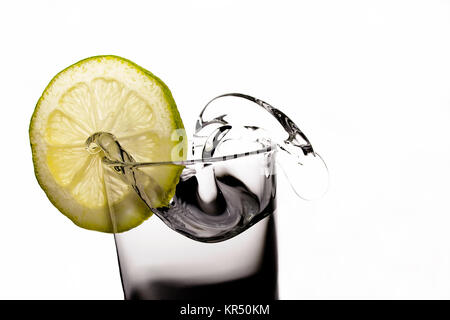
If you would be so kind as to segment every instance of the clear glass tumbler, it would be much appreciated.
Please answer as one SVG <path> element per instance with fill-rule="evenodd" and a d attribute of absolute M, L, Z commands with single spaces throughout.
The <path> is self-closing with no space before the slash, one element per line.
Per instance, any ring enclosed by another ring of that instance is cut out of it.
<path fill-rule="evenodd" d="M 112 226 L 120 226 L 119 220 L 150 208 L 154 215 L 136 228 L 115 234 L 115 238 L 125 299 L 188 299 L 217 300 L 225 298 L 278 299 L 276 222 L 276 156 L 280 161 L 281 167 L 286 175 L 292 188 L 299 197 L 306 199 L 323 194 L 328 184 L 328 171 L 322 159 L 315 151 L 307 138 L 294 122 L 282 112 L 263 101 L 247 95 L 234 93 L 219 96 L 211 100 L 200 113 L 192 141 L 192 155 L 176 148 L 171 159 L 180 160 L 182 155 L 193 156 L 196 160 L 139 163 L 121 147 L 120 143 L 111 134 L 100 132 L 89 138 L 88 145 L 104 152 L 104 175 Z M 127 199 L 117 202 L 117 188 L 125 184 L 117 182 L 118 177 L 136 192 L 127 192 Z M 174 192 L 168 172 L 182 173 Z M 176 138 L 185 136 L 184 130 L 181 135 L 175 134 Z"/>
<path fill-rule="evenodd" d="M 168 207 L 152 208 L 154 215 L 138 227 L 122 233 L 115 234 L 115 239 L 125 299 L 187 299 L 218 300 L 226 298 L 278 299 L 276 215 L 276 177 L 275 166 L 276 148 L 268 147 L 244 153 L 199 160 L 139 164 L 134 162 L 132 176 L 136 176 L 136 169 L 146 177 L 151 177 L 151 171 L 156 172 L 163 166 L 180 166 L 183 170 L 174 195 Z M 115 162 L 104 164 L 124 175 L 130 168 L 125 164 Z M 142 200 L 151 207 L 149 191 L 139 185 L 136 189 Z"/>

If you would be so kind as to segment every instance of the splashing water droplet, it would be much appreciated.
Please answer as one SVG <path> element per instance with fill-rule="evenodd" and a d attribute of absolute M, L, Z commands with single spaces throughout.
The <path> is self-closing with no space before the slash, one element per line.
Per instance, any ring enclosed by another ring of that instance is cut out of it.
<path fill-rule="evenodd" d="M 206 158 L 219 154 L 240 152 L 242 148 L 248 151 L 274 142 L 279 150 L 278 162 L 295 193 L 304 200 L 314 200 L 320 198 L 326 193 L 329 183 L 329 174 L 326 164 L 320 155 L 316 153 L 308 138 L 288 116 L 264 101 L 244 94 L 232 93 L 218 96 L 210 101 L 201 112 L 197 121 L 193 144 L 193 150 L 195 157 Z"/>

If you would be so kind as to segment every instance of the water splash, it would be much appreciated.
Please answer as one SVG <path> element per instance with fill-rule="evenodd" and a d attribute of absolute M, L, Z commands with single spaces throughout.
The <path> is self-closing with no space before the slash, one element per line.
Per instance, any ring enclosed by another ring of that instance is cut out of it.
<path fill-rule="evenodd" d="M 112 174 L 119 177 L 130 186 L 145 203 L 168 227 L 194 240 L 205 242 L 217 242 L 226 240 L 239 234 L 275 211 L 276 169 L 275 161 L 278 153 L 280 159 L 279 163 L 296 193 L 304 199 L 310 199 L 321 195 L 328 182 L 328 172 L 322 158 L 316 153 L 308 139 L 292 120 L 282 112 L 263 101 L 244 94 L 226 94 L 211 100 L 202 111 L 196 124 L 192 145 L 194 160 L 178 161 L 139 163 L 124 149 L 111 133 L 99 132 L 88 138 L 85 145 L 89 153 L 103 152 L 105 156 L 103 162 L 106 167 L 114 170 L 104 170 L 107 193 L 111 195 L 111 186 L 108 182 L 108 175 Z M 154 205 L 158 200 L 170 197 L 157 181 L 140 169 L 148 167 L 161 167 L 178 166 L 183 170 L 171 201 L 167 206 L 159 207 Z M 113 224 L 119 213 L 110 205 L 111 219 Z M 243 107 L 252 115 L 251 120 L 242 116 Z"/>
<path fill-rule="evenodd" d="M 105 155 L 103 164 L 115 170 L 104 170 L 107 194 L 112 194 L 113 190 L 107 190 L 110 185 L 108 174 L 119 175 L 123 181 L 131 186 L 139 196 L 168 227 L 194 240 L 205 242 L 217 242 L 227 240 L 242 232 L 273 212 L 275 208 L 275 151 L 269 146 L 245 154 L 228 157 L 219 157 L 208 159 L 153 163 L 137 163 L 129 153 L 122 148 L 120 144 L 111 133 L 100 132 L 91 136 L 86 142 L 87 148 L 94 152 L 103 151 Z M 156 207 L 152 204 L 167 196 L 164 190 L 151 175 L 144 173 L 140 168 L 151 166 L 155 167 L 176 166 L 183 167 L 183 171 L 176 187 L 176 192 L 168 206 Z M 114 208 L 110 206 L 111 219 L 113 226 L 119 212 L 115 212 Z"/>
<path fill-rule="evenodd" d="M 201 112 L 196 124 L 193 146 L 193 152 L 196 158 L 207 158 L 217 154 L 232 153 L 241 146 L 248 147 L 248 143 L 243 145 L 242 141 L 249 141 L 273 143 L 277 146 L 279 152 L 278 163 L 295 193 L 304 200 L 312 200 L 321 198 L 327 191 L 329 183 L 329 175 L 327 166 L 322 157 L 315 151 L 308 138 L 286 114 L 266 102 L 248 95 L 237 93 L 230 93 L 221 95 L 209 101 Z M 228 144 L 225 151 L 224 143 L 230 140 L 238 143 Z"/>

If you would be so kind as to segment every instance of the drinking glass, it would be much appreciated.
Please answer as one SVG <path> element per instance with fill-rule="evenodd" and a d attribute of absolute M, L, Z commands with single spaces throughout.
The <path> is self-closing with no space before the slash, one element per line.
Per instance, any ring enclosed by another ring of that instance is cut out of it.
<path fill-rule="evenodd" d="M 295 123 L 282 112 L 262 100 L 243 94 L 234 93 L 219 96 L 211 100 L 200 113 L 192 142 L 192 160 L 138 163 L 121 147 L 119 142 L 111 134 L 99 132 L 89 138 L 88 145 L 104 150 L 103 170 L 113 229 L 116 224 L 116 220 L 135 212 L 144 212 L 142 206 L 148 206 L 154 215 L 139 226 L 128 231 L 114 234 L 125 299 L 210 299 L 237 298 L 278 299 L 276 220 L 276 159 L 279 155 L 281 166 L 293 190 L 300 198 L 310 199 L 316 195 L 323 195 L 328 185 L 328 172 L 325 162 L 314 150 L 308 139 Z M 117 178 L 133 189 L 126 201 L 115 202 L 117 184 Z M 167 172 L 182 172 L 175 190 L 159 185 L 168 179 Z M 172 199 L 168 203 L 160 199 Z"/>
<path fill-rule="evenodd" d="M 278 299 L 276 220 L 276 182 L 275 161 L 277 149 L 272 146 L 265 146 L 256 150 L 206 159 L 174 162 L 136 163 L 131 164 L 104 160 L 105 166 L 114 169 L 104 171 L 125 176 L 128 169 L 134 182 L 128 183 L 134 186 L 142 201 L 151 208 L 153 185 L 144 181 L 166 166 L 179 166 L 183 171 L 169 206 L 161 208 L 152 208 L 154 215 L 133 230 L 114 234 L 125 299 L 185 299 L 218 300 L 226 298 Z"/>

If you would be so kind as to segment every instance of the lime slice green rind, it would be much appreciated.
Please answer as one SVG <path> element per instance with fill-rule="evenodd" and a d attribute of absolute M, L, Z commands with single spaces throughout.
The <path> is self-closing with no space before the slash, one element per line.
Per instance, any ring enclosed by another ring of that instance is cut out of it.
<path fill-rule="evenodd" d="M 62 193 L 57 190 L 61 187 L 55 181 L 49 181 L 48 164 L 43 164 L 43 154 L 39 144 L 43 144 L 43 123 L 36 124 L 42 103 L 46 100 L 52 88 L 58 84 L 58 80 L 68 72 L 72 72 L 74 68 L 82 67 L 87 62 L 96 62 L 100 64 L 106 61 L 112 60 L 132 67 L 133 71 L 143 76 L 160 88 L 171 123 L 167 125 L 173 129 L 185 129 L 173 97 L 170 91 L 163 81 L 147 70 L 128 60 L 114 55 L 104 55 L 84 59 L 70 66 L 57 74 L 49 83 L 38 101 L 30 122 L 29 134 L 35 173 L 38 182 L 52 204 L 77 225 L 86 229 L 110 233 L 127 231 L 139 225 L 151 216 L 152 212 L 146 204 L 139 198 L 135 192 L 125 192 L 118 201 L 106 201 L 111 211 L 101 207 L 88 207 L 84 208 L 72 198 L 68 192 Z M 173 195 L 183 168 L 178 166 L 167 170 L 161 183 L 166 189 L 166 197 L 158 202 L 158 206 L 167 206 Z M 186 151 L 187 140 L 183 136 L 183 147 Z M 181 158 L 185 159 L 187 155 L 183 154 Z M 154 160 L 145 158 L 145 162 Z M 115 223 L 110 220 L 113 213 L 113 219 Z M 170 139 L 166 135 L 165 139 Z"/>

